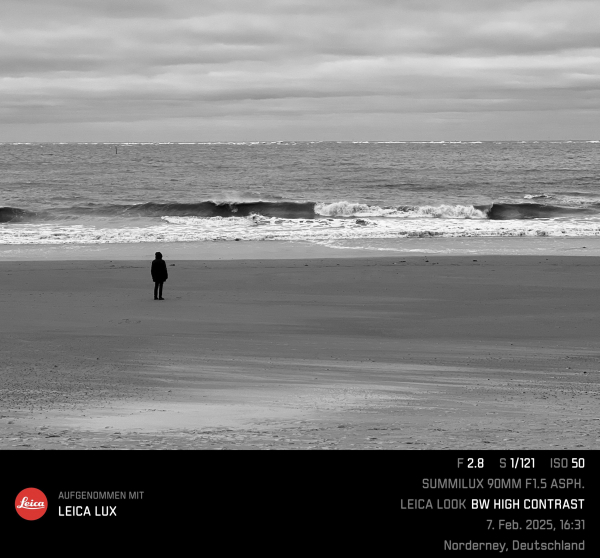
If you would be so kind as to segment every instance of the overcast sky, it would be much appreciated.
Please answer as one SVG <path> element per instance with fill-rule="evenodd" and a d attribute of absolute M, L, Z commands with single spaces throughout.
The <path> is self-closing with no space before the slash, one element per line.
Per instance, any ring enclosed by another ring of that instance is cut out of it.
<path fill-rule="evenodd" d="M 600 0 L 119 0 L 3 0 L 0 21 L 0 141 L 236 141 L 259 140 L 375 140 L 600 139 Z"/>

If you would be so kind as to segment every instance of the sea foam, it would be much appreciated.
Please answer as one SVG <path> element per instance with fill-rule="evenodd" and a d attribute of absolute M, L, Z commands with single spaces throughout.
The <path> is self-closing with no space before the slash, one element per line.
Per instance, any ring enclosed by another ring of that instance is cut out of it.
<path fill-rule="evenodd" d="M 28 224 L 0 226 L 0 244 L 86 244 L 239 240 L 267 241 L 272 240 L 303 241 L 322 241 L 346 239 L 388 239 L 442 237 L 570 237 L 600 236 L 600 222 L 593 220 L 564 221 L 554 220 L 521 220 L 503 221 L 467 219 L 436 219 L 426 218 L 404 219 L 372 218 L 351 218 L 290 219 L 252 215 L 247 217 L 221 217 L 207 218 L 166 216 L 161 219 L 162 223 L 153 226 L 112 228 L 90 227 L 82 225 Z"/>

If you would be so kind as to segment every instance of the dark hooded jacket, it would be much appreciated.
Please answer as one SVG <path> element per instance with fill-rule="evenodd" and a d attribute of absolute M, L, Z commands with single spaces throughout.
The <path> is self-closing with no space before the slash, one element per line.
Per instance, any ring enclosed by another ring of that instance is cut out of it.
<path fill-rule="evenodd" d="M 168 276 L 167 266 L 165 261 L 157 258 L 152 262 L 151 269 L 152 280 L 155 282 L 163 282 L 167 280 Z"/>

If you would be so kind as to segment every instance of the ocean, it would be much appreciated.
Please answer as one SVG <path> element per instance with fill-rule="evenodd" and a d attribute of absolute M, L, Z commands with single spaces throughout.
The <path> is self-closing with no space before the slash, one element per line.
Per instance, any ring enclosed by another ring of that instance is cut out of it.
<path fill-rule="evenodd" d="M 600 141 L 525 142 L 280 142 L 204 143 L 0 143 L 0 246 L 77 245 L 235 241 L 301 241 L 334 248 L 382 246 L 392 248 L 411 238 L 568 237 L 600 237 Z"/>

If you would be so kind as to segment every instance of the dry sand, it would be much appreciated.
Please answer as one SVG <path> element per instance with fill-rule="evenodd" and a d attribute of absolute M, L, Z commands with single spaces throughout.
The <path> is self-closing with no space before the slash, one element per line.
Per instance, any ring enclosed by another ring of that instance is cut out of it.
<path fill-rule="evenodd" d="M 600 259 L 594 257 L 476 256 L 298 260 L 171 261 L 163 301 L 153 301 L 148 261 L 110 261 L 0 262 L 1 354 L 0 447 L 17 449 L 72 448 L 207 448 L 596 449 L 600 447 L 600 296 Z"/>

